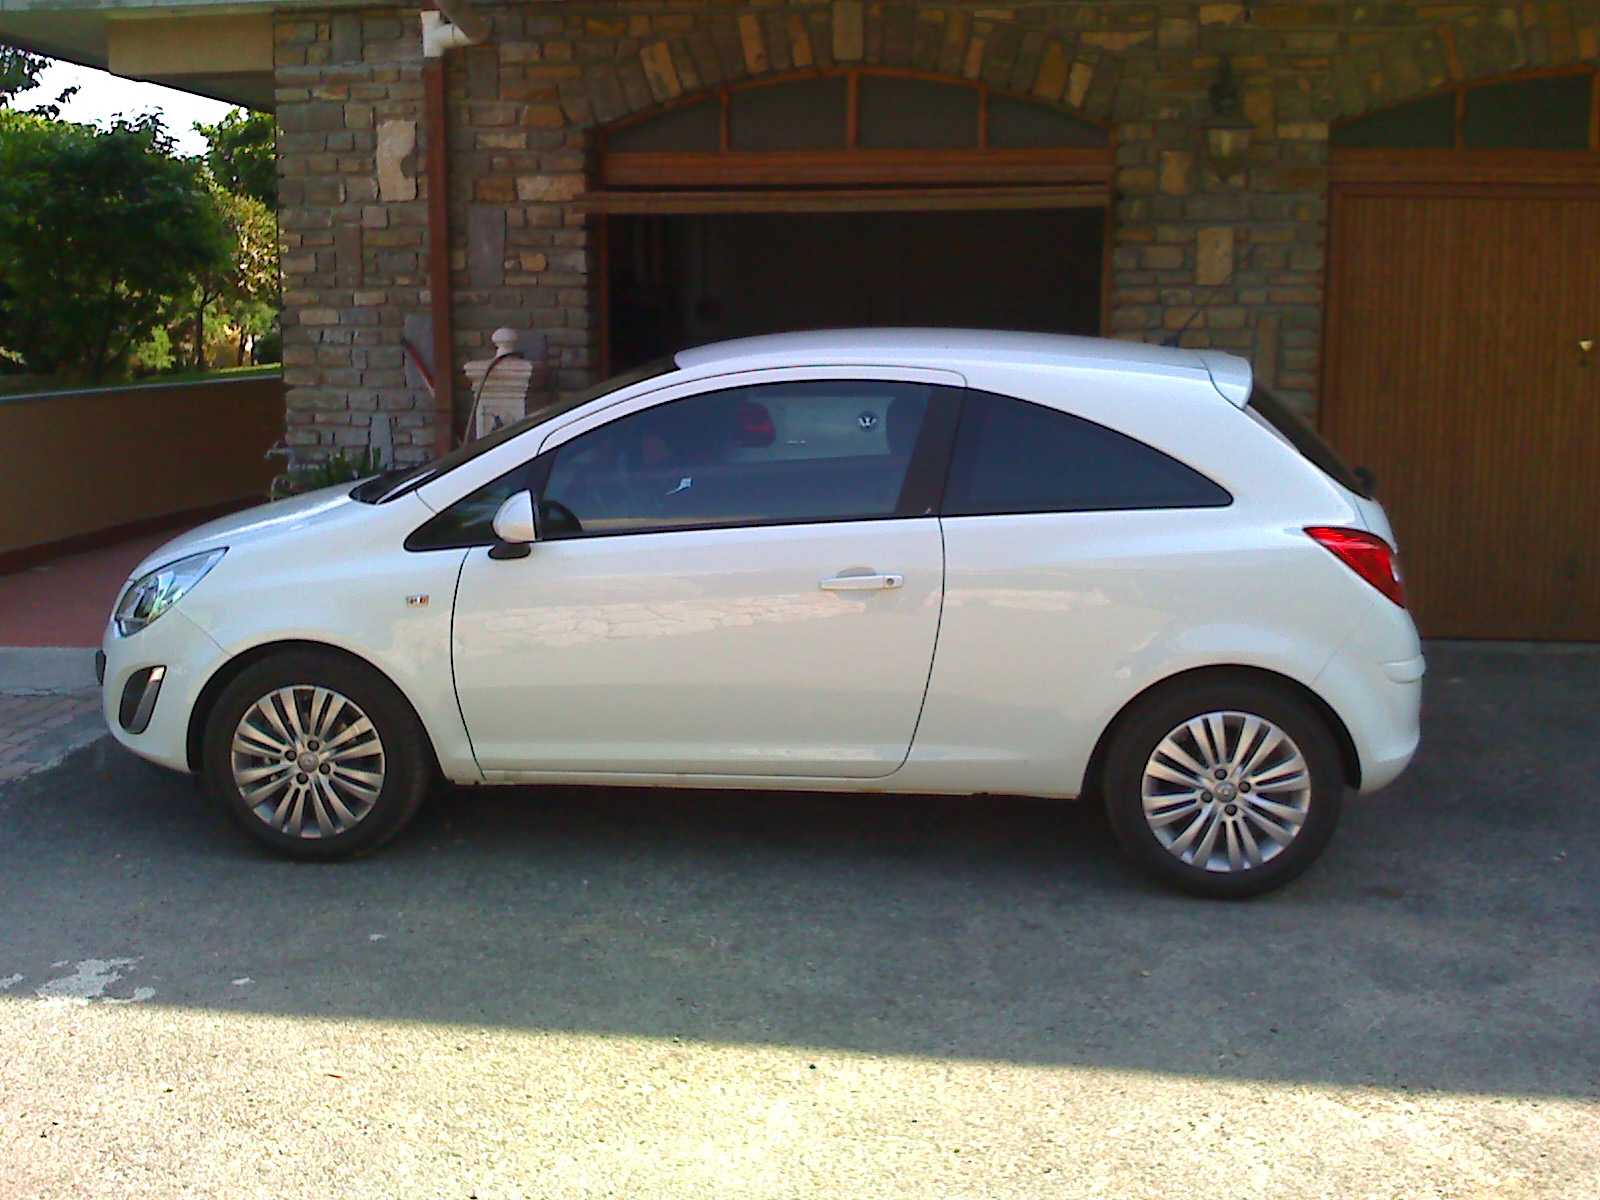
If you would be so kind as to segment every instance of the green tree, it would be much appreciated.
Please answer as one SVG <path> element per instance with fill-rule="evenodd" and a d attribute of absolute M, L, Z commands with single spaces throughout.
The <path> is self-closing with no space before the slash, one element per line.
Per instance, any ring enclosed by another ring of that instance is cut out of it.
<path fill-rule="evenodd" d="M 171 343 L 186 342 L 188 365 L 199 370 L 207 366 L 207 346 L 221 339 L 237 345 L 237 357 L 241 362 L 247 345 L 270 331 L 276 323 L 278 308 L 277 222 L 274 213 L 255 197 L 227 190 L 213 181 L 211 198 L 227 232 L 230 257 L 197 274 L 180 329 L 168 329 Z"/>
<path fill-rule="evenodd" d="M 194 128 L 206 138 L 209 146 L 205 159 L 214 179 L 226 190 L 255 198 L 269 210 L 275 210 L 277 196 L 275 157 L 276 124 L 272 114 L 252 112 L 237 108 L 229 111 L 220 122 L 212 125 L 196 123 Z"/>
<path fill-rule="evenodd" d="M 155 117 L 119 122 L 104 130 L 18 113 L 0 112 L 0 348 L 29 372 L 94 382 L 124 370 L 135 349 L 168 320 L 175 304 L 190 294 L 195 278 L 229 260 L 229 238 L 198 161 L 175 158 L 171 141 Z"/>
<path fill-rule="evenodd" d="M 0 107 L 7 107 L 15 96 L 34 87 L 47 63 L 45 59 L 9 45 L 0 44 Z"/>

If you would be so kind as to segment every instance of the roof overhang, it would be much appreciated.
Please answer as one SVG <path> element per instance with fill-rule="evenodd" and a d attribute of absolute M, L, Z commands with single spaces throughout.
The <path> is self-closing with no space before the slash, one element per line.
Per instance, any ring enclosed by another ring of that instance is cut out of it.
<path fill-rule="evenodd" d="M 274 101 L 272 58 L 272 3 L 209 3 L 192 0 L 166 0 L 162 3 L 73 3 L 69 0 L 0 0 L 0 40 L 33 52 L 262 111 L 271 111 Z"/>

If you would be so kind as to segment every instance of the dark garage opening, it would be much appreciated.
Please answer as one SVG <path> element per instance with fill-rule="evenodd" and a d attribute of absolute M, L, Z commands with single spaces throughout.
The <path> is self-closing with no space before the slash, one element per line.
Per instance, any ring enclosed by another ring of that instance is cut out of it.
<path fill-rule="evenodd" d="M 606 233 L 610 369 L 617 372 L 679 349 L 727 338 L 787 330 L 865 326 L 935 326 L 1014 329 L 1095 335 L 1101 332 L 1101 290 L 1106 213 L 1099 206 L 1010 210 L 609 216 Z"/>

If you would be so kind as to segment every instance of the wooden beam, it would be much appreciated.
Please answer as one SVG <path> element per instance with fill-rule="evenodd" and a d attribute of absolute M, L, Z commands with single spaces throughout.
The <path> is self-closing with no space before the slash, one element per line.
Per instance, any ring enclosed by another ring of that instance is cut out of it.
<path fill-rule="evenodd" d="M 1003 210 L 1109 206 L 1110 193 L 1103 183 L 1044 187 L 841 190 L 689 191 L 624 191 L 587 193 L 572 202 L 579 211 L 612 215 L 750 213 L 796 213 Z"/>
<path fill-rule="evenodd" d="M 770 187 L 868 185 L 872 186 L 1007 183 L 1108 183 L 1115 170 L 1114 152 L 1109 149 L 1082 150 L 858 151 L 818 151 L 751 153 L 613 152 L 604 157 L 601 175 L 605 188 L 736 187 Z"/>
<path fill-rule="evenodd" d="M 1425 185 L 1457 183 L 1543 185 L 1592 185 L 1600 182 L 1600 156 L 1591 151 L 1411 149 L 1335 149 L 1329 155 L 1330 181 L 1335 184 Z"/>

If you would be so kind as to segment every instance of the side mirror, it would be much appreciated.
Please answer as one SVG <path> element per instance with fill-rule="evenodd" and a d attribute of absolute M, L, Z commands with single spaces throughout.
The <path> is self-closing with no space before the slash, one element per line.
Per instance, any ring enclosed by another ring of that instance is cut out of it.
<path fill-rule="evenodd" d="M 488 551 L 491 558 L 502 559 L 526 557 L 530 551 L 530 544 L 539 540 L 531 493 L 524 490 L 511 495 L 500 507 L 492 523 L 493 532 L 500 541 Z"/>

